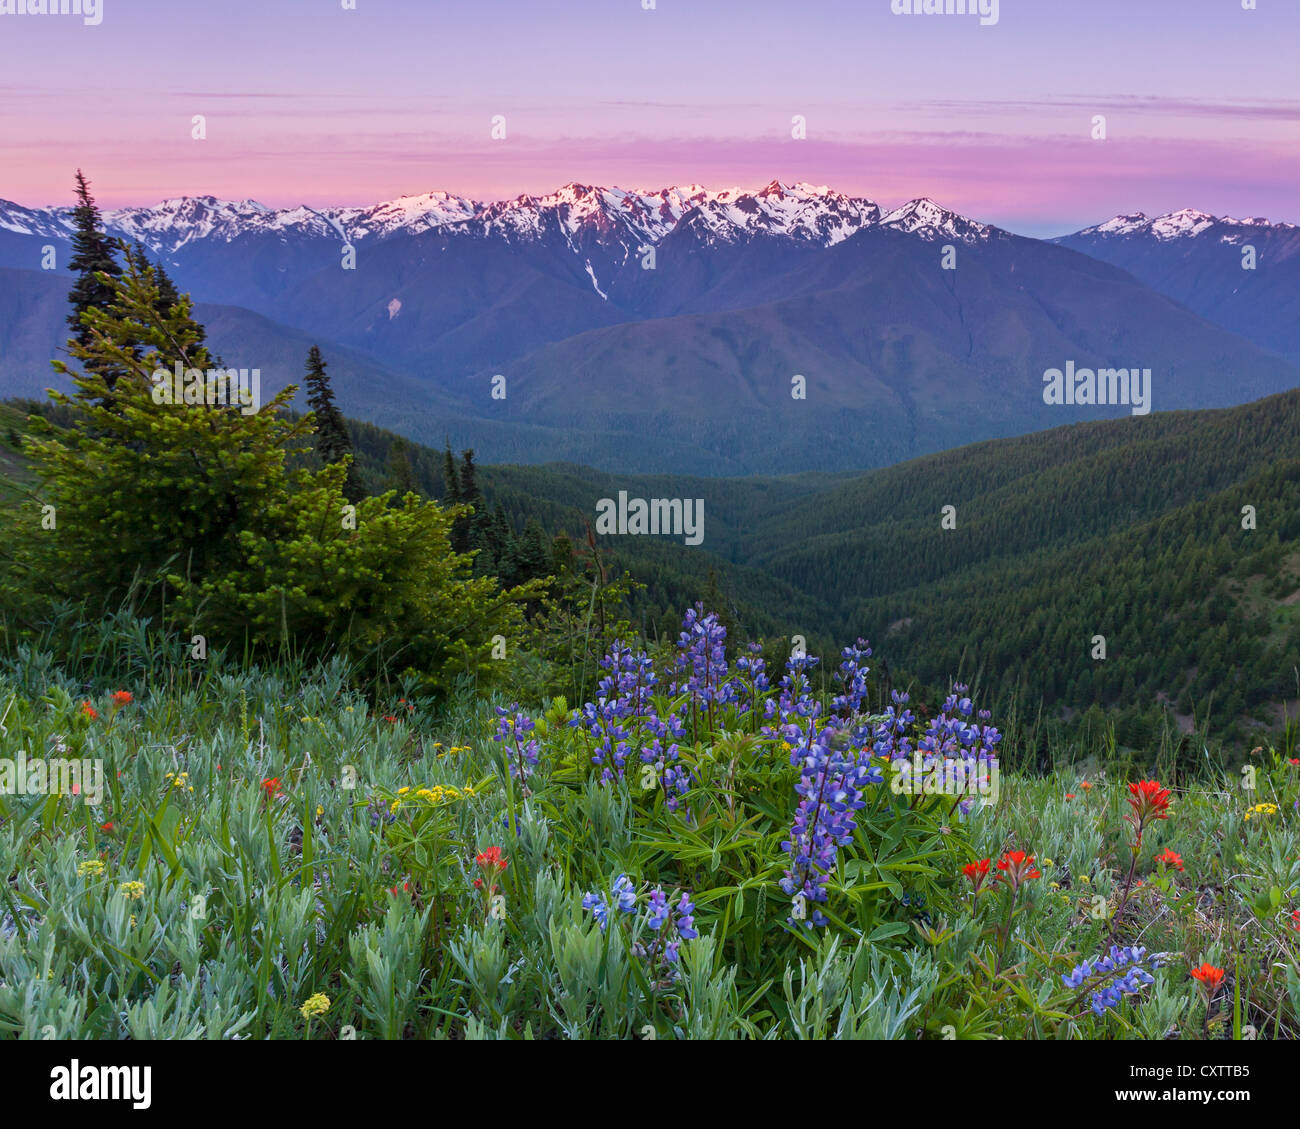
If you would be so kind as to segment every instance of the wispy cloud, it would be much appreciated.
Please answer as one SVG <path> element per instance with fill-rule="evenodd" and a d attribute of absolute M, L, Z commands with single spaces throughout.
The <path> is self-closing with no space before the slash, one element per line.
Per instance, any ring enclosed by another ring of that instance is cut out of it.
<path fill-rule="evenodd" d="M 1246 118 L 1289 121 L 1300 120 L 1300 99 L 1233 99 L 1211 100 L 1182 97 L 1131 95 L 1071 95 L 1055 98 L 1012 100 L 934 100 L 920 103 L 908 102 L 905 108 L 950 116 L 962 114 L 983 114 L 1002 111 L 1026 112 L 1043 108 L 1094 109 L 1189 117 Z"/>

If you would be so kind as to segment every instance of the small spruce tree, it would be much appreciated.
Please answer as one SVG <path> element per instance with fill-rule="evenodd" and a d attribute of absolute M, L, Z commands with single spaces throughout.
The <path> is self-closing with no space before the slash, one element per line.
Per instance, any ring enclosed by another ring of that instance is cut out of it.
<path fill-rule="evenodd" d="M 316 429 L 315 449 L 324 464 L 347 463 L 344 491 L 349 500 L 355 504 L 364 495 L 356 468 L 354 447 L 342 413 L 337 407 L 325 362 L 317 345 L 310 348 L 307 360 L 306 382 L 308 393 L 308 404 L 314 416 Z M 408 479 L 413 483 L 413 473 Z M 409 471 L 409 457 L 406 465 Z"/>

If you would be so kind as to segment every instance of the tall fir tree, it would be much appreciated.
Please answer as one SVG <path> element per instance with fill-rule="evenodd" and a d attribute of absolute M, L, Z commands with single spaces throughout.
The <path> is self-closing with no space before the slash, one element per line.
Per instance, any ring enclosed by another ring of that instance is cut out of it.
<path fill-rule="evenodd" d="M 336 404 L 325 362 L 318 346 L 312 345 L 308 353 L 306 379 L 309 407 L 314 414 L 316 426 L 315 449 L 324 463 L 333 464 L 349 460 L 344 491 L 350 502 L 357 503 L 364 495 L 356 468 L 354 447 L 343 416 Z M 410 483 L 410 489 L 414 489 L 414 476 L 410 469 L 409 453 L 405 464 L 409 473 L 398 488 Z"/>
<path fill-rule="evenodd" d="M 551 574 L 552 559 L 541 527 L 536 518 L 529 518 L 522 534 L 516 541 L 514 547 L 514 556 L 517 575 L 516 583 L 522 583 L 528 580 L 544 578 Z"/>
<path fill-rule="evenodd" d="M 114 243 L 103 230 L 101 214 L 90 192 L 90 185 L 79 168 L 75 178 L 77 203 L 73 212 L 74 233 L 72 239 L 73 252 L 68 268 L 79 275 L 69 293 L 69 302 L 72 308 L 67 320 L 76 344 L 85 349 L 92 341 L 91 329 L 83 323 L 83 315 L 90 309 L 107 310 L 115 300 L 112 280 L 121 276 L 121 268 L 114 255 Z M 102 377 L 109 393 L 122 372 L 122 368 L 98 356 L 90 356 L 83 362 Z M 109 281 L 101 280 L 100 274 L 108 276 Z"/>
<path fill-rule="evenodd" d="M 485 521 L 491 521 L 486 513 L 482 495 L 477 484 L 473 449 L 462 450 L 462 460 L 458 475 L 457 502 L 463 505 L 473 507 L 473 513 L 464 513 L 454 521 L 452 531 L 452 547 L 461 554 L 483 547 L 481 536 Z"/>
<path fill-rule="evenodd" d="M 448 440 L 445 447 L 443 471 L 443 492 L 444 502 L 449 506 L 459 504 L 460 499 L 459 476 L 456 465 Z"/>
<path fill-rule="evenodd" d="M 388 460 L 388 472 L 385 486 L 386 490 L 394 490 L 398 493 L 394 503 L 399 504 L 407 493 L 420 493 L 415 475 L 410 453 L 410 443 L 400 435 L 390 446 Z"/>
<path fill-rule="evenodd" d="M 159 308 L 162 313 L 166 313 L 180 301 L 181 295 L 175 284 L 164 268 L 162 261 L 158 259 L 154 264 L 153 268 L 159 296 Z M 201 325 L 197 325 L 198 333 L 198 341 L 202 344 L 206 339 L 206 329 Z M 142 254 L 144 249 L 140 248 Z"/>

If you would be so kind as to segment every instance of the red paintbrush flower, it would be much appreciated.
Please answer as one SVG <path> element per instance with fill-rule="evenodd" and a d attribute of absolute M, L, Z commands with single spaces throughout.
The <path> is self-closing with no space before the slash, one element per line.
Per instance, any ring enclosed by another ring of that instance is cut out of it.
<path fill-rule="evenodd" d="M 978 894 L 984 886 L 990 870 L 991 860 L 986 858 L 966 865 L 962 869 L 963 875 L 971 882 L 974 894 Z"/>
<path fill-rule="evenodd" d="M 997 864 L 998 870 L 1002 872 L 998 877 L 1009 883 L 1014 891 L 1027 881 L 1041 877 L 1040 871 L 1033 867 L 1034 856 L 1021 851 L 1009 851 L 1004 854 Z"/>
<path fill-rule="evenodd" d="M 1201 966 L 1190 970 L 1190 975 L 1195 979 L 1201 982 L 1207 993 L 1207 997 L 1212 997 L 1224 978 L 1225 970 L 1213 966 L 1204 961 Z"/>
<path fill-rule="evenodd" d="M 130 691 L 120 690 L 113 693 L 112 698 L 116 705 L 121 706 L 129 704 L 133 701 L 133 696 Z"/>
<path fill-rule="evenodd" d="M 1154 820 L 1168 819 L 1170 790 L 1161 786 L 1157 781 L 1147 780 L 1129 784 L 1130 796 L 1128 802 L 1133 812 L 1124 818 L 1133 824 L 1136 830 L 1139 845 L 1144 829 Z"/>
<path fill-rule="evenodd" d="M 1155 856 L 1155 861 L 1166 865 L 1180 871 L 1184 871 L 1184 865 L 1180 855 L 1179 855 L 1171 849 L 1166 848 L 1163 852 Z"/>
<path fill-rule="evenodd" d="M 501 847 L 497 846 L 492 846 L 476 856 L 476 864 L 486 870 L 504 871 L 508 865 L 508 859 L 502 857 Z"/>
<path fill-rule="evenodd" d="M 81 712 L 92 720 L 97 720 L 99 716 L 97 712 L 89 701 L 83 701 L 81 708 Z"/>
<path fill-rule="evenodd" d="M 1129 803 L 1136 813 L 1153 818 L 1167 818 L 1170 790 L 1161 786 L 1156 780 L 1146 780 L 1129 784 L 1130 797 Z"/>

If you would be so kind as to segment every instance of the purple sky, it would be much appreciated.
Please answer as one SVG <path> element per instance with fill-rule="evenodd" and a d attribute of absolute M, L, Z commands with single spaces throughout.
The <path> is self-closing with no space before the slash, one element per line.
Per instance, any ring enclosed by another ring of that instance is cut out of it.
<path fill-rule="evenodd" d="M 1063 233 L 1121 212 L 1197 207 L 1219 214 L 1300 221 L 1300 0 L 1258 0 L 1259 10 L 1242 11 L 1241 0 L 1002 0 L 997 25 L 983 28 L 975 16 L 895 16 L 888 0 L 661 0 L 648 12 L 639 0 L 357 0 L 354 12 L 337 0 L 103 0 L 102 23 L 88 27 L 76 16 L 0 15 L 0 197 L 30 205 L 67 202 L 74 168 L 84 167 L 105 207 L 205 193 L 275 205 L 361 204 L 439 188 L 485 200 L 548 190 L 570 181 L 647 187 L 696 182 L 712 187 L 804 180 L 871 197 L 888 207 L 923 194 L 981 220 L 1037 236 Z M 1091 140 L 1092 116 L 1107 115 L 1109 140 Z M 207 116 L 207 141 L 191 140 L 193 114 Z M 491 118 L 506 115 L 507 140 L 490 140 Z M 795 113 L 807 117 L 807 141 L 790 138 Z"/>

